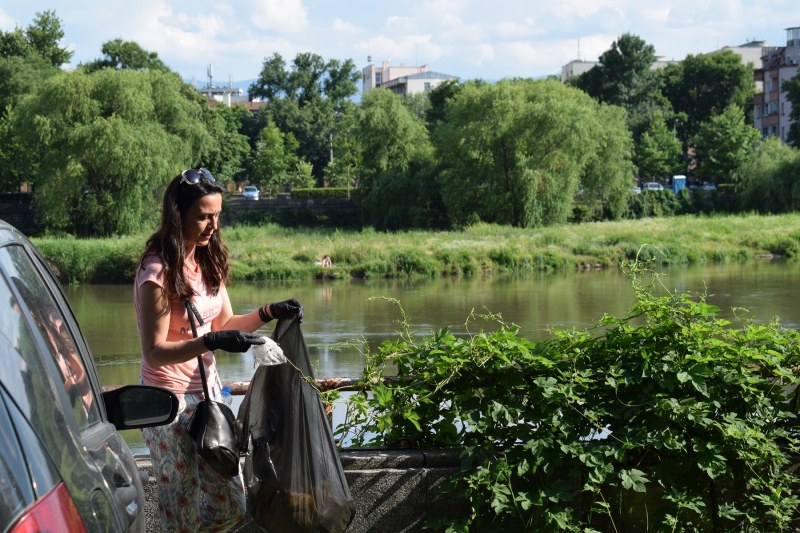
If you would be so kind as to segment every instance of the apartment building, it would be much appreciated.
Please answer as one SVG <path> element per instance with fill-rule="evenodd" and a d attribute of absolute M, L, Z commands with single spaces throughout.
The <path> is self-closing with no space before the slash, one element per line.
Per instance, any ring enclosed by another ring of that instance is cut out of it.
<path fill-rule="evenodd" d="M 785 47 L 776 47 L 768 48 L 761 59 L 761 68 L 755 70 L 754 77 L 757 86 L 761 90 L 754 96 L 754 118 L 755 126 L 764 137 L 771 136 L 779 137 L 782 142 L 786 142 L 790 125 L 791 102 L 786 98 L 786 94 L 782 89 L 782 84 L 797 75 L 800 62 L 800 27 L 787 28 L 787 41 Z"/>
<path fill-rule="evenodd" d="M 427 92 L 446 81 L 460 79 L 456 76 L 430 71 L 428 65 L 416 66 L 392 66 L 389 61 L 384 60 L 380 67 L 370 64 L 362 70 L 363 78 L 362 92 L 366 93 L 377 88 L 386 88 L 402 96 Z"/>

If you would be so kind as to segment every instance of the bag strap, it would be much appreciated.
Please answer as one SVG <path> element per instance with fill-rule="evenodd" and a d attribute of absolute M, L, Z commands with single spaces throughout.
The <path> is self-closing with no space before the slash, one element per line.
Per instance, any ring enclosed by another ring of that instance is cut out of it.
<path fill-rule="evenodd" d="M 199 324 L 203 326 L 204 322 L 199 312 L 191 300 L 187 299 L 184 303 L 188 316 L 192 332 L 194 337 L 197 338 L 197 331 L 195 323 L 195 317 Z M 199 370 L 201 374 L 204 396 L 207 400 L 211 398 L 208 388 L 206 375 L 202 355 L 197 356 Z"/>

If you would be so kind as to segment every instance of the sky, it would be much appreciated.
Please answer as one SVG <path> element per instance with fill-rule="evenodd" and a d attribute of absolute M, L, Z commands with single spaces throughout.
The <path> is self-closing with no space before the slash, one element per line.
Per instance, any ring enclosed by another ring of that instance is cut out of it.
<path fill-rule="evenodd" d="M 0 29 L 8 31 L 29 26 L 38 11 L 53 10 L 60 19 L 65 35 L 61 43 L 74 53 L 70 66 L 100 58 L 103 43 L 117 38 L 138 43 L 143 49 L 155 53 L 184 79 L 206 84 L 209 64 L 216 84 L 257 79 L 265 59 L 277 52 L 289 63 L 300 52 L 313 52 L 326 59 L 353 60 L 358 69 L 388 60 L 392 66 L 428 66 L 430 70 L 469 79 L 497 80 L 512 77 L 542 77 L 559 74 L 563 65 L 575 59 L 594 61 L 623 33 L 635 34 L 654 46 L 657 54 L 671 60 L 763 39 L 769 46 L 786 46 L 786 27 L 800 27 L 800 2 L 794 0 L 666 0 L 658 2 L 635 0 L 413 0 L 388 2 L 371 0 L 0 0 Z"/>

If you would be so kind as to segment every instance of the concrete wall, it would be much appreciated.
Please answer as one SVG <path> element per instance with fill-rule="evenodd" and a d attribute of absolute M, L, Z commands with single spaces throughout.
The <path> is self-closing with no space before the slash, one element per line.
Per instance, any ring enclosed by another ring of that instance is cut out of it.
<path fill-rule="evenodd" d="M 458 471 L 459 459 L 456 451 L 389 450 L 383 449 L 349 449 L 341 452 L 340 457 L 356 508 L 354 517 L 347 531 L 351 533 L 374 532 L 393 533 L 422 531 L 427 517 L 435 515 L 444 516 L 451 520 L 468 512 L 464 501 L 443 497 L 438 490 L 445 479 Z M 147 532 L 161 531 L 155 494 L 155 480 L 149 458 L 140 456 L 137 460 L 140 468 L 149 472 L 149 481 L 146 487 L 146 498 Z M 238 533 L 259 532 L 260 528 L 247 519 L 234 530 Z"/>

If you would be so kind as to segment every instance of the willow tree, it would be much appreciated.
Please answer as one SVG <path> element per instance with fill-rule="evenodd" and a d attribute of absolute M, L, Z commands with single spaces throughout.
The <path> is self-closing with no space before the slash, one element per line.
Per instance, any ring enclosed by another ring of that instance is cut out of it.
<path fill-rule="evenodd" d="M 35 186 L 34 207 L 37 216 L 44 227 L 86 235 L 105 235 L 130 233 L 152 226 L 157 217 L 160 195 L 169 179 L 183 169 L 204 161 L 215 149 L 215 139 L 207 132 L 207 102 L 174 74 L 158 71 L 104 70 L 89 74 L 79 71 L 59 74 L 48 79 L 34 94 L 20 102 L 14 114 L 14 128 L 26 149 L 26 168 Z"/>
<path fill-rule="evenodd" d="M 443 170 L 440 179 L 443 200 L 454 223 L 463 224 L 477 220 L 526 227 L 563 223 L 571 215 L 574 199 L 584 178 L 594 191 L 602 191 L 604 179 L 617 191 L 620 187 L 611 183 L 622 179 L 629 189 L 632 170 L 630 163 L 630 136 L 622 120 L 606 121 L 610 114 L 600 111 L 600 105 L 583 92 L 554 81 L 505 80 L 495 84 L 466 84 L 447 104 L 445 117 L 434 130 L 433 138 Z M 609 164 L 616 160 L 629 169 L 602 176 L 591 170 L 588 163 L 597 162 L 600 155 Z M 624 140 L 620 143 L 609 142 L 617 135 Z"/>
<path fill-rule="evenodd" d="M 438 189 L 432 175 L 433 151 L 424 121 L 412 113 L 399 96 L 386 89 L 377 89 L 364 94 L 357 129 L 357 135 L 361 153 L 361 171 L 359 185 L 362 208 L 366 222 L 380 228 L 394 229 L 412 227 L 431 227 L 440 225 L 441 210 Z"/>

